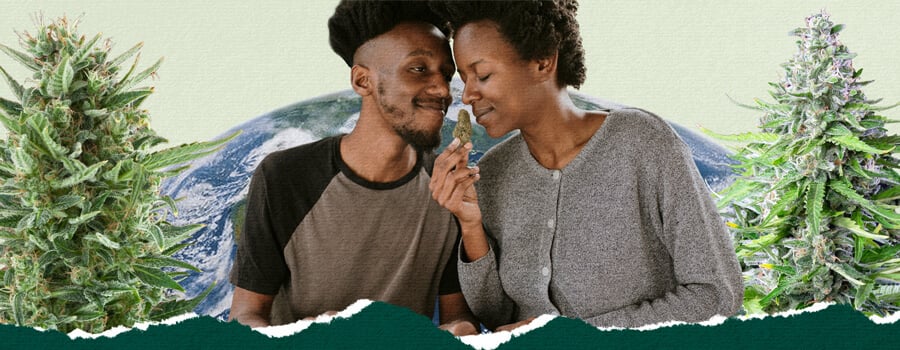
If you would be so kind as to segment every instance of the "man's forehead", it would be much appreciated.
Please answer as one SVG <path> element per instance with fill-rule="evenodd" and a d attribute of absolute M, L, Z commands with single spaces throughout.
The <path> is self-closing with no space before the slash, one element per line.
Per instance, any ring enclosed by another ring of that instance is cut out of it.
<path fill-rule="evenodd" d="M 406 57 L 421 56 L 433 57 L 435 54 L 430 50 L 425 49 L 421 48 L 417 48 L 410 52 Z"/>

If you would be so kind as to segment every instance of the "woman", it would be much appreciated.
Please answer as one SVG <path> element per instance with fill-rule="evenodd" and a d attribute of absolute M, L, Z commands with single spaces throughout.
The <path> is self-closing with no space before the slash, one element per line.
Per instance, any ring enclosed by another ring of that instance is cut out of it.
<path fill-rule="evenodd" d="M 431 186 L 435 199 L 458 217 L 463 231 L 459 267 L 461 287 L 472 311 L 489 327 L 504 331 L 527 323 L 543 313 L 581 318 L 596 326 L 634 327 L 673 320 L 691 322 L 704 321 L 715 315 L 731 316 L 741 307 L 742 291 L 740 272 L 730 239 L 705 184 L 694 165 L 689 149 L 662 119 L 646 111 L 631 108 L 608 111 L 585 111 L 576 107 L 567 94 L 567 86 L 579 87 L 585 78 L 584 57 L 576 16 L 576 1 L 530 1 L 441 2 L 433 5 L 453 29 L 453 52 L 464 85 L 463 101 L 492 138 L 517 130 L 521 131 L 484 154 L 477 167 L 466 168 L 466 154 L 472 145 L 459 145 L 456 139 L 436 161 Z"/>

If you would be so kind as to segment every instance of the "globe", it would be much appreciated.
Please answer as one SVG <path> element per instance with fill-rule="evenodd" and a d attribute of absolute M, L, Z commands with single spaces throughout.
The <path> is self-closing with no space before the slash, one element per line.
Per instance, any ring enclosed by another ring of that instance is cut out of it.
<path fill-rule="evenodd" d="M 202 223 L 206 225 L 190 239 L 193 244 L 179 252 L 175 257 L 197 266 L 202 272 L 189 274 L 181 282 L 185 289 L 185 296 L 194 297 L 214 285 L 210 293 L 195 309 L 195 313 L 225 320 L 228 316 L 233 292 L 228 276 L 236 253 L 236 238 L 241 234 L 247 191 L 252 173 L 263 158 L 269 153 L 307 143 L 332 135 L 351 132 L 357 120 L 362 99 L 351 90 L 345 90 L 287 106 L 255 118 L 228 131 L 224 136 L 241 129 L 241 134 L 227 144 L 217 153 L 191 162 L 189 169 L 163 183 L 161 192 L 179 200 L 177 204 L 179 215 L 171 220 L 177 224 Z M 729 165 L 734 162 L 728 158 L 729 152 L 705 137 L 674 123 L 669 123 L 691 149 L 693 158 L 702 176 L 713 191 L 721 190 L 732 181 L 733 173 Z M 439 153 L 452 139 L 451 133 L 456 124 L 457 112 L 463 108 L 460 97 L 463 84 L 456 78 L 451 84 L 451 92 L 454 97 L 441 130 L 442 142 Z M 477 162 L 486 150 L 504 139 L 493 139 L 487 136 L 484 129 L 473 121 L 473 149 L 470 155 L 470 162 Z M 576 105 L 586 110 L 615 109 L 625 106 L 576 92 L 569 92 Z"/>

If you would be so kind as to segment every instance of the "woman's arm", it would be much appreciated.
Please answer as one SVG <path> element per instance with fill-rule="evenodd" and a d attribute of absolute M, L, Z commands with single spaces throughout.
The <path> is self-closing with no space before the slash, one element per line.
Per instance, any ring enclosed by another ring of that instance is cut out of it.
<path fill-rule="evenodd" d="M 468 261 L 464 258 L 465 254 L 464 237 L 460 251 L 460 259 L 458 266 L 460 285 L 470 308 L 479 320 L 490 329 L 494 329 L 498 327 L 515 321 L 515 303 L 507 295 L 501 284 L 497 262 L 494 249 L 489 249 L 486 255 L 474 261 Z"/>
<path fill-rule="evenodd" d="M 490 329 L 512 322 L 514 304 L 503 290 L 500 281 L 495 252 L 483 227 L 482 219 L 474 184 L 480 177 L 478 167 L 467 168 L 468 154 L 472 147 L 471 143 L 460 146 L 458 138 L 454 140 L 435 160 L 430 187 L 435 200 L 454 214 L 459 221 L 462 237 L 460 245 L 458 266 L 460 285 L 471 310 Z"/>

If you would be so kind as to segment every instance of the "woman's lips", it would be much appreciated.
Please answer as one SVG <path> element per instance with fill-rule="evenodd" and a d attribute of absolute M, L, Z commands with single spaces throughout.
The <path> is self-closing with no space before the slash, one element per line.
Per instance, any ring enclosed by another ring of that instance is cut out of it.
<path fill-rule="evenodd" d="M 480 119 L 485 115 L 493 111 L 493 108 L 489 107 L 485 107 L 487 108 L 473 109 L 473 113 L 475 117 L 476 121 L 476 122 L 480 124 Z"/>

